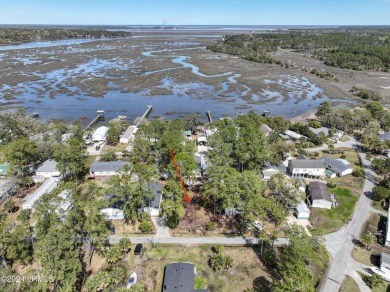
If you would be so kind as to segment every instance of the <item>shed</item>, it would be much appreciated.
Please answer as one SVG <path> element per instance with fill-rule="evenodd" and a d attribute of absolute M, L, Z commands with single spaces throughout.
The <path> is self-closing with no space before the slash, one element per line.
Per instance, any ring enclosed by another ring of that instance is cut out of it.
<path fill-rule="evenodd" d="M 310 182 L 308 186 L 308 191 L 310 202 L 311 200 L 312 207 L 330 209 L 332 208 L 333 203 L 330 192 L 329 192 L 326 184 L 318 181 L 313 181 L 315 182 Z"/>
<path fill-rule="evenodd" d="M 336 173 L 329 169 L 326 169 L 325 171 L 325 175 L 330 178 L 332 178 L 336 177 Z"/>
<path fill-rule="evenodd" d="M 46 160 L 42 165 L 38 167 L 36 171 L 36 175 L 40 175 L 44 177 L 45 178 L 53 177 L 57 177 L 61 175 L 60 171 L 57 170 L 56 164 L 57 163 L 53 160 L 48 159 L 50 160 Z"/>
<path fill-rule="evenodd" d="M 126 130 L 120 137 L 120 143 L 128 143 L 135 138 L 135 135 L 138 130 L 138 128 L 137 127 L 133 125 L 134 126 L 129 126 Z"/>
<path fill-rule="evenodd" d="M 100 126 L 102 127 L 97 128 L 93 134 L 92 135 L 92 141 L 96 142 L 105 141 L 106 141 L 107 131 L 108 133 L 109 128 L 105 126 Z"/>
<path fill-rule="evenodd" d="M 302 201 L 298 203 L 296 207 L 296 213 L 297 219 L 309 219 L 310 213 L 310 211 L 306 204 Z"/>

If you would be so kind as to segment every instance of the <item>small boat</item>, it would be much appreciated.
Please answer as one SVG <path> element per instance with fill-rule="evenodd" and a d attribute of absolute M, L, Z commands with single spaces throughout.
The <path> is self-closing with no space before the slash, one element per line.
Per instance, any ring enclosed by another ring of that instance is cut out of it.
<path fill-rule="evenodd" d="M 127 117 L 128 116 L 120 115 L 119 114 L 118 119 L 123 120 L 125 120 Z"/>
<path fill-rule="evenodd" d="M 130 277 L 127 284 L 127 289 L 131 288 L 131 287 L 137 283 L 137 275 L 135 271 Z"/>
<path fill-rule="evenodd" d="M 270 111 L 269 110 L 265 110 L 262 115 L 263 116 L 268 117 L 266 116 L 270 116 Z"/>

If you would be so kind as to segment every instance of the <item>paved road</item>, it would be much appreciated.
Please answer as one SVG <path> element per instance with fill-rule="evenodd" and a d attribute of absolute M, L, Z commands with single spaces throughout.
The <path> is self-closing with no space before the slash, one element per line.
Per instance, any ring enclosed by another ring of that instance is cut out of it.
<path fill-rule="evenodd" d="M 335 144 L 334 143 L 335 148 L 339 148 L 344 147 L 349 148 L 353 148 L 361 144 L 353 137 L 347 137 L 351 139 L 350 140 L 345 142 L 339 142 Z M 328 147 L 325 143 L 325 145 L 318 147 L 312 148 L 308 148 L 308 152 L 312 152 L 324 150 L 328 149 Z"/>
<path fill-rule="evenodd" d="M 171 237 L 169 230 L 170 230 L 168 226 L 166 225 L 166 221 L 164 218 L 160 217 L 151 217 L 151 219 L 156 229 L 156 237 Z"/>
<path fill-rule="evenodd" d="M 374 172 L 370 168 L 370 163 L 366 158 L 365 153 L 359 152 L 359 155 L 362 161 L 366 177 L 362 193 L 355 208 L 351 221 L 341 230 L 324 236 L 326 246 L 331 255 L 331 262 L 328 269 L 328 276 L 323 283 L 320 291 L 328 292 L 329 291 L 338 291 L 346 274 L 352 274 L 354 269 L 348 266 L 351 259 L 351 253 L 354 247 L 353 240 L 359 238 L 361 229 L 369 214 L 371 201 L 369 198 L 372 194 Z M 347 141 L 355 144 L 358 146 L 359 142 Z"/>

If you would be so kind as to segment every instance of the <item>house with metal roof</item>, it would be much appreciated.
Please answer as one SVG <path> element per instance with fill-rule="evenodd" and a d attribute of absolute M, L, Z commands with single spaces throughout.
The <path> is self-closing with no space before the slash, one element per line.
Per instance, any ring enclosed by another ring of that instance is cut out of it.
<path fill-rule="evenodd" d="M 36 169 L 36 175 L 41 176 L 45 177 L 43 178 L 55 177 L 59 177 L 61 173 L 61 172 L 57 170 L 57 165 L 55 161 L 50 159 L 48 160 L 47 160 L 40 166 Z"/>
<path fill-rule="evenodd" d="M 295 141 L 297 141 L 303 138 L 307 138 L 306 137 L 300 134 L 290 130 L 287 130 L 283 133 L 286 135 L 291 139 Z"/>
<path fill-rule="evenodd" d="M 308 188 L 308 194 L 310 202 L 312 207 L 319 208 L 331 209 L 333 205 L 333 202 L 332 197 L 328 189 L 326 184 L 318 181 L 314 181 L 309 183 Z"/>
<path fill-rule="evenodd" d="M 164 277 L 163 281 L 162 292 L 207 292 L 207 289 L 194 289 L 195 279 L 194 281 L 196 270 L 195 266 L 191 263 L 175 262 L 165 265 Z"/>
<path fill-rule="evenodd" d="M 23 210 L 28 209 L 34 210 L 34 203 L 39 200 L 42 196 L 49 193 L 55 189 L 57 187 L 59 180 L 57 177 L 51 177 L 43 183 L 36 191 L 28 195 L 23 199 L 23 203 L 22 206 Z"/>
<path fill-rule="evenodd" d="M 162 198 L 163 194 L 163 185 L 159 183 L 156 183 L 153 182 L 149 183 L 144 186 L 144 190 L 152 192 L 153 196 L 151 199 L 145 198 L 146 203 L 144 208 L 138 208 L 138 212 L 145 212 L 149 214 L 151 216 L 155 217 L 160 215 Z"/>
<path fill-rule="evenodd" d="M 138 128 L 136 126 L 132 125 L 133 126 L 129 126 L 126 130 L 120 137 L 120 143 L 126 143 L 126 144 L 133 140 L 134 140 L 136 132 L 138 131 Z"/>
<path fill-rule="evenodd" d="M 294 178 L 306 178 L 317 179 L 322 177 L 325 173 L 325 168 L 324 161 L 322 160 L 299 159 L 298 159 L 293 159 L 295 160 L 289 160 L 288 165 L 289 171 L 293 179 Z"/>
<path fill-rule="evenodd" d="M 286 166 L 282 164 L 279 165 L 275 166 L 273 166 L 271 165 L 263 167 L 262 170 L 263 179 L 266 180 L 270 180 L 272 177 L 273 176 L 279 173 L 286 174 L 287 170 Z"/>
<path fill-rule="evenodd" d="M 91 177 L 98 177 L 111 176 L 116 175 L 121 173 L 121 171 L 125 165 L 130 165 L 130 163 L 125 161 L 117 160 L 119 161 L 100 162 L 102 161 L 96 162 L 94 162 L 91 166 L 89 172 Z"/>
<path fill-rule="evenodd" d="M 325 127 L 315 128 L 309 127 L 310 130 L 317 135 L 319 135 L 321 132 L 327 136 L 328 136 L 329 132 L 329 128 Z"/>
<path fill-rule="evenodd" d="M 93 134 L 92 135 L 92 141 L 95 142 L 106 141 L 107 131 L 108 133 L 109 128 L 105 126 L 100 126 L 102 127 L 97 128 Z"/>
<path fill-rule="evenodd" d="M 302 201 L 300 201 L 297 205 L 295 209 L 295 212 L 297 219 L 309 219 L 310 215 L 310 211 L 307 205 Z"/>
<path fill-rule="evenodd" d="M 386 131 L 388 132 L 385 132 L 379 135 L 378 138 L 379 140 L 383 142 L 386 141 L 390 141 L 390 131 Z"/>
<path fill-rule="evenodd" d="M 350 164 L 351 163 L 346 160 L 341 158 L 337 159 L 335 159 L 343 163 L 344 165 L 349 166 Z"/>
<path fill-rule="evenodd" d="M 342 161 L 337 160 L 330 157 L 325 156 L 323 159 L 326 168 L 331 170 L 339 176 L 342 176 L 353 173 L 352 172 L 352 168 L 351 168 L 343 163 Z"/>
<path fill-rule="evenodd" d="M 107 208 L 99 210 L 100 213 L 104 215 L 107 220 L 122 220 L 125 218 L 123 210 L 115 208 Z"/>
<path fill-rule="evenodd" d="M 260 129 L 264 135 L 265 136 L 269 136 L 269 135 L 272 131 L 272 130 L 268 125 L 264 124 L 263 123 L 260 127 Z"/>

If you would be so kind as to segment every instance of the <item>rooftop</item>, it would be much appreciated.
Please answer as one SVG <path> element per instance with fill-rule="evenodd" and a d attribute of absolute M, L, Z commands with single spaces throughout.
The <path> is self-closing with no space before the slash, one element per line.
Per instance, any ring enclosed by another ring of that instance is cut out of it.
<path fill-rule="evenodd" d="M 263 123 L 260 127 L 260 130 L 264 133 L 262 134 L 266 135 L 272 132 L 272 130 L 268 125 L 264 124 Z"/>
<path fill-rule="evenodd" d="M 56 162 L 53 160 L 49 160 L 51 159 L 47 160 L 35 171 L 38 172 L 54 172 L 58 171 L 56 167 Z"/>
<path fill-rule="evenodd" d="M 153 182 L 146 184 L 144 187 L 145 190 L 151 190 L 153 193 L 153 197 L 150 201 L 150 205 L 147 205 L 153 208 L 159 208 L 162 198 L 162 191 L 163 185 L 159 183 L 154 183 Z"/>
<path fill-rule="evenodd" d="M 330 192 L 329 192 L 326 184 L 318 181 L 313 181 L 315 182 L 310 182 L 308 186 L 308 189 L 311 196 L 312 200 L 320 200 L 320 199 L 332 202 L 332 200 Z"/>
<path fill-rule="evenodd" d="M 164 274 L 163 287 L 162 292 L 195 292 L 208 291 L 206 290 L 199 290 L 194 288 L 194 280 L 195 266 L 191 263 L 186 263 L 178 262 L 176 263 L 171 263 L 166 265 Z"/>
<path fill-rule="evenodd" d="M 386 131 L 388 132 L 385 132 L 377 137 L 379 138 L 378 139 L 382 141 L 390 141 L 390 131 Z"/>
<path fill-rule="evenodd" d="M 292 168 L 306 168 L 321 169 L 325 168 L 324 161 L 322 160 L 318 160 L 300 159 L 296 159 L 294 160 L 290 160 L 290 161 Z"/>
<path fill-rule="evenodd" d="M 301 201 L 297 204 L 296 208 L 298 212 L 306 212 L 310 213 L 310 211 L 306 204 L 302 201 Z"/>
<path fill-rule="evenodd" d="M 109 129 L 109 128 L 105 126 L 100 126 L 102 127 L 97 128 L 93 134 L 94 137 L 94 135 L 98 135 L 105 136 L 106 135 Z"/>
<path fill-rule="evenodd" d="M 122 138 L 126 138 L 128 139 L 137 132 L 138 128 L 135 126 L 129 126 L 126 130 L 123 135 L 121 135 Z"/>
<path fill-rule="evenodd" d="M 5 176 L 7 173 L 9 169 L 9 164 L 7 163 L 3 163 L 5 164 L 0 164 L 0 175 Z"/>
<path fill-rule="evenodd" d="M 326 135 L 328 135 L 329 131 L 329 129 L 325 127 L 315 128 L 310 127 L 309 129 L 314 133 L 318 135 L 321 131 L 322 132 Z"/>
<path fill-rule="evenodd" d="M 28 195 L 24 198 L 23 203 L 23 208 L 32 208 L 33 204 L 45 194 L 50 192 L 57 186 L 58 182 L 58 178 L 54 177 L 51 177 L 43 183 L 35 192 Z"/>
<path fill-rule="evenodd" d="M 125 161 L 117 160 L 119 161 L 101 162 L 95 162 L 91 165 L 90 170 L 90 172 L 116 172 L 121 169 L 124 165 L 130 165 L 130 163 Z"/>
<path fill-rule="evenodd" d="M 350 167 L 346 165 L 342 162 L 338 160 L 334 159 L 330 157 L 325 156 L 323 159 L 326 165 L 329 165 L 336 170 L 340 172 L 342 172 L 350 168 Z"/>
<path fill-rule="evenodd" d="M 290 137 L 292 137 L 294 139 L 300 139 L 304 137 L 304 136 L 300 134 L 290 130 L 286 130 L 285 133 L 287 135 Z"/>

